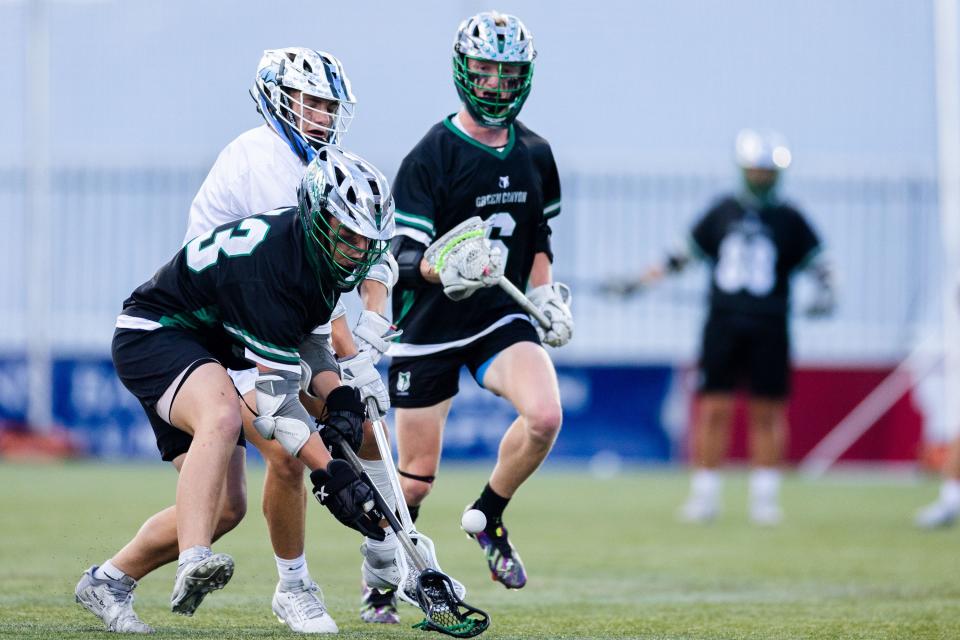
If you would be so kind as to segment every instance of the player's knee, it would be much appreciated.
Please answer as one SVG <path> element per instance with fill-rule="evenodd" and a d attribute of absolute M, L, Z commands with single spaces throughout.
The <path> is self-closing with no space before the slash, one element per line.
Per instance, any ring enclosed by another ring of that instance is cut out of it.
<path fill-rule="evenodd" d="M 562 423 L 562 409 L 558 403 L 546 403 L 537 406 L 525 415 L 529 437 L 535 442 L 545 444 L 553 444 L 560 430 Z"/>
<path fill-rule="evenodd" d="M 223 406 L 212 409 L 198 424 L 194 431 L 204 430 L 209 434 L 213 435 L 219 440 L 229 442 L 236 442 L 242 428 L 242 422 L 240 413 L 237 407 L 230 404 L 224 404 Z"/>
<path fill-rule="evenodd" d="M 406 478 L 401 478 L 401 487 L 407 504 L 412 505 L 418 505 L 422 503 L 432 490 L 432 483 L 423 481 Z"/>
<path fill-rule="evenodd" d="M 246 495 L 228 495 L 227 500 L 221 512 L 217 528 L 218 535 L 221 535 L 232 530 L 242 521 L 246 514 L 247 510 Z"/>
<path fill-rule="evenodd" d="M 302 487 L 304 483 L 303 477 L 305 468 L 302 462 L 298 459 L 291 456 L 285 451 L 278 447 L 271 447 L 271 453 L 265 457 L 267 468 L 266 472 L 271 480 L 294 489 Z"/>

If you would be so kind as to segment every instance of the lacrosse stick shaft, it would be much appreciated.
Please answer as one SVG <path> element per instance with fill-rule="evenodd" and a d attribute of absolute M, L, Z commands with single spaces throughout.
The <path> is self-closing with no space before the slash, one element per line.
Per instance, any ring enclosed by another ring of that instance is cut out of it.
<path fill-rule="evenodd" d="M 550 330 L 552 325 L 548 317 L 538 308 L 511 282 L 503 275 L 498 281 L 498 285 L 531 316 L 537 321 L 544 330 Z"/>
<path fill-rule="evenodd" d="M 359 458 L 355 452 L 346 445 L 342 449 L 347 461 L 358 475 L 365 479 L 372 492 L 376 506 L 380 510 L 395 533 L 402 547 L 419 571 L 427 571 L 429 567 L 420 554 L 412 540 L 377 488 L 365 472 Z"/>
<path fill-rule="evenodd" d="M 390 484 L 396 498 L 400 522 L 408 532 L 415 529 L 399 481 L 399 476 L 393 460 L 392 449 L 387 435 L 386 424 L 380 419 L 371 420 L 374 434 L 379 452 L 389 478 Z M 372 412 L 368 415 L 378 415 Z M 371 412 L 374 407 L 370 407 Z"/>

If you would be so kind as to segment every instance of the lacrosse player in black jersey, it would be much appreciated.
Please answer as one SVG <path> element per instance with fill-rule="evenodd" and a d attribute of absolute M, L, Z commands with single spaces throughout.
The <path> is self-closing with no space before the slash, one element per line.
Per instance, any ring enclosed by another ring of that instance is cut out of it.
<path fill-rule="evenodd" d="M 710 266 L 709 311 L 702 338 L 698 413 L 693 450 L 695 467 L 689 498 L 680 511 L 682 519 L 693 522 L 709 522 L 719 514 L 721 485 L 719 470 L 726 457 L 736 387 L 745 382 L 749 392 L 749 439 L 753 469 L 749 484 L 749 514 L 753 523 L 773 526 L 783 519 L 779 503 L 780 465 L 786 430 L 786 408 L 791 372 L 788 315 L 791 276 L 806 269 L 818 284 L 816 296 L 805 313 L 816 317 L 832 313 L 835 301 L 832 272 L 821 252 L 821 242 L 802 212 L 779 198 L 777 188 L 780 175 L 792 162 L 789 149 L 779 133 L 744 130 L 737 135 L 734 152 L 744 180 L 740 193 L 722 198 L 694 225 L 687 246 L 671 253 L 663 264 L 652 268 L 624 288 L 628 291 L 652 285 L 668 274 L 682 271 L 694 257 L 704 258 Z"/>
<path fill-rule="evenodd" d="M 455 37 L 452 73 L 463 107 L 431 128 L 401 163 L 395 186 L 398 232 L 391 249 L 399 264 L 400 276 L 393 295 L 394 321 L 404 333 L 392 347 L 389 386 L 395 408 L 401 482 L 407 502 L 415 515 L 437 477 L 444 423 L 457 390 L 460 368 L 466 366 L 479 385 L 509 400 L 520 414 L 503 436 L 496 465 L 487 484 L 470 506 L 486 514 L 486 528 L 473 536 L 483 549 L 492 576 L 508 588 L 522 588 L 526 582 L 525 568 L 507 535 L 502 513 L 515 492 L 548 455 L 560 429 L 562 415 L 556 373 L 542 342 L 557 348 L 569 342 L 573 328 L 568 288 L 552 281 L 549 220 L 560 212 L 560 184 L 549 143 L 515 119 L 530 92 L 535 52 L 530 32 L 516 16 L 484 11 L 462 22 Z M 527 313 L 497 285 L 502 276 L 520 288 L 552 320 L 550 329 L 534 328 Z M 482 232 L 463 230 L 475 216 L 482 220 Z M 370 599 L 388 603 L 392 594 L 372 593 Z M 440 256 L 433 264 L 424 255 Z"/>
<path fill-rule="evenodd" d="M 325 146 L 307 168 L 298 195 L 300 205 L 245 218 L 219 226 L 191 240 L 167 265 L 125 301 L 113 340 L 113 359 L 121 381 L 141 402 L 155 432 L 161 456 L 179 471 L 175 505 L 149 518 L 130 543 L 108 561 L 85 572 L 75 590 L 77 601 L 104 621 L 110 631 L 152 632 L 134 613 L 132 590 L 149 571 L 180 558 L 170 607 L 177 613 L 191 616 L 207 593 L 223 587 L 233 574 L 234 562 L 228 554 L 211 552 L 211 543 L 238 524 L 245 511 L 244 467 L 245 453 L 239 401 L 226 369 L 257 368 L 255 429 L 264 439 L 275 440 L 310 469 L 315 495 L 339 521 L 382 543 L 386 538 L 369 488 L 344 460 L 332 459 L 326 445 L 359 449 L 363 438 L 364 404 L 358 389 L 368 383 L 358 378 L 333 390 L 326 399 L 325 425 L 320 433 L 299 399 L 300 390 L 310 393 L 313 376 L 305 375 L 312 357 L 311 330 L 328 321 L 341 293 L 356 287 L 385 252 L 395 229 L 392 197 L 386 179 L 375 167 L 351 153 Z M 379 376 L 372 366 L 366 374 Z"/>

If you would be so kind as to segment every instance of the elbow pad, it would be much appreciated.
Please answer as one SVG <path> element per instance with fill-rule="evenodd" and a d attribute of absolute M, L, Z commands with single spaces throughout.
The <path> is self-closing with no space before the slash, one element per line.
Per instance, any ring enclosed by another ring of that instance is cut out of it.
<path fill-rule="evenodd" d="M 275 371 L 268 373 L 260 373 L 255 384 L 258 415 L 253 422 L 255 428 L 261 437 L 267 440 L 277 440 L 290 455 L 296 457 L 313 432 L 317 430 L 314 422 L 299 400 L 300 383 L 298 374 L 285 371 Z"/>

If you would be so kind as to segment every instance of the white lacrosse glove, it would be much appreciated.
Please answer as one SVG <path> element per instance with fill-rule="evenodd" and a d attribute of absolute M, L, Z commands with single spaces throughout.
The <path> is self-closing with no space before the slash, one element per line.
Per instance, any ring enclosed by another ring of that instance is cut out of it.
<path fill-rule="evenodd" d="M 457 301 L 467 298 L 480 288 L 496 286 L 503 275 L 506 260 L 499 248 L 492 245 L 487 238 L 488 224 L 478 217 L 474 216 L 453 228 L 429 246 L 424 255 L 428 262 L 438 273 L 446 295 L 451 299 Z"/>
<path fill-rule="evenodd" d="M 383 316 L 373 311 L 363 310 L 360 315 L 358 322 L 353 331 L 354 338 L 360 353 L 369 353 L 373 364 L 376 365 L 389 348 L 392 341 L 401 335 L 402 331 L 398 330 Z"/>
<path fill-rule="evenodd" d="M 574 325 L 570 305 L 572 298 L 569 287 L 562 283 L 557 282 L 536 287 L 527 294 L 528 299 L 552 322 L 549 330 L 545 330 L 537 322 L 535 325 L 542 342 L 553 347 L 561 347 L 568 343 L 572 337 Z"/>
<path fill-rule="evenodd" d="M 369 353 L 359 353 L 353 357 L 340 361 L 341 377 L 343 384 L 358 389 L 361 401 L 366 407 L 370 399 L 375 400 L 379 416 L 369 416 L 372 420 L 382 418 L 390 407 L 389 394 L 381 376 L 374 366 Z"/>

